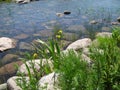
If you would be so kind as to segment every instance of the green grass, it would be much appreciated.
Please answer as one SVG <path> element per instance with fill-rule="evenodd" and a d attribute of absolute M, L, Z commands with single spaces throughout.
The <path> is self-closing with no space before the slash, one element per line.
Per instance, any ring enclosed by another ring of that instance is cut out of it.
<path fill-rule="evenodd" d="M 119 46 L 120 40 L 119 42 L 120 28 L 118 27 L 114 29 L 111 37 L 98 37 L 96 38 L 97 42 L 97 46 L 91 45 L 90 49 L 90 53 L 89 57 L 90 57 L 93 63 L 90 67 L 87 62 L 83 61 L 81 57 L 81 52 L 78 52 L 77 54 L 73 51 L 71 50 L 66 53 L 62 53 L 60 49 L 59 44 L 57 41 L 52 39 L 49 43 L 46 43 L 40 40 L 37 41 L 41 44 L 41 48 L 38 48 L 36 45 L 36 52 L 39 57 L 42 56 L 43 58 L 50 59 L 53 65 L 53 69 L 52 70 L 49 68 L 49 64 L 44 66 L 45 67 L 47 67 L 47 69 L 45 69 L 41 66 L 43 69 L 40 70 L 44 72 L 39 72 L 39 75 L 44 75 L 41 73 L 45 72 L 44 73 L 48 74 L 54 71 L 57 73 L 59 73 L 58 82 L 58 88 L 60 88 L 62 90 L 120 90 L 120 54 L 119 56 L 120 50 Z M 24 86 L 23 90 L 27 90 L 29 86 L 30 89 L 28 90 L 37 90 L 37 86 L 36 86 L 38 82 L 41 77 L 39 76 L 36 77 L 37 72 L 36 72 L 33 74 L 31 74 L 31 73 L 28 66 L 26 64 L 27 69 L 29 73 L 30 82 L 27 84 L 27 88 L 25 83 L 21 84 L 21 86 L 18 84 L 21 88 L 22 87 Z M 34 67 L 34 62 L 32 65 L 33 70 L 36 71 Z M 30 61 L 35 60 L 33 59 L 35 58 L 31 57 Z M 23 83 L 25 79 L 23 77 Z M 33 55 L 34 57 L 36 56 L 34 55 Z"/>

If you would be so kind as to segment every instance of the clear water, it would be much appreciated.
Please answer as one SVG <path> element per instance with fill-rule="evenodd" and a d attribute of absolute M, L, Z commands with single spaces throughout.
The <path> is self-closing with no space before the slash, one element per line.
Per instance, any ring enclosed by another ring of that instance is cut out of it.
<path fill-rule="evenodd" d="M 116 18 L 119 17 L 120 13 L 120 0 L 39 0 L 41 1 L 37 1 L 31 2 L 27 4 L 6 3 L 0 3 L 0 37 L 8 37 L 13 38 L 18 35 L 22 34 L 26 34 L 29 35 L 29 38 L 18 40 L 18 45 L 15 49 L 12 49 L 4 52 L 0 52 L 0 59 L 2 59 L 7 53 L 11 53 L 16 54 L 20 51 L 22 51 L 18 48 L 20 42 L 26 42 L 30 43 L 31 42 L 35 39 L 38 38 L 42 38 L 42 36 L 35 37 L 33 34 L 35 34 L 42 30 L 50 30 L 52 26 L 53 27 L 59 24 L 59 26 L 64 30 L 62 31 L 68 32 L 67 29 L 69 26 L 74 25 L 83 25 L 88 31 L 89 32 L 93 32 L 102 31 L 101 28 L 105 26 L 110 27 L 112 27 L 110 23 L 114 21 L 117 21 Z M 66 9 L 72 13 L 70 15 L 66 15 L 62 17 L 60 17 L 56 16 L 56 13 L 63 13 Z M 100 22 L 99 24 L 95 25 L 91 25 L 88 23 L 92 20 L 99 20 Z M 83 34 L 79 37 L 85 37 Z M 76 33 L 76 31 L 72 31 L 70 32 Z"/>

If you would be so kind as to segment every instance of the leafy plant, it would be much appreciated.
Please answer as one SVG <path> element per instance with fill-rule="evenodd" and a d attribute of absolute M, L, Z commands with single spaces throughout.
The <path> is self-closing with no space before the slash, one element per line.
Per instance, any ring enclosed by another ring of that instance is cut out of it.
<path fill-rule="evenodd" d="M 120 48 L 118 48 L 117 43 L 115 39 L 111 37 L 103 37 L 105 38 L 100 37 L 98 38 L 97 38 L 99 45 L 98 47 L 94 47 L 94 45 L 91 49 L 91 57 L 94 61 L 94 66 L 93 66 L 95 78 L 93 79 L 95 79 L 95 83 L 96 87 L 95 90 L 119 90 L 120 88 L 120 63 L 119 59 L 120 61 L 120 56 L 117 54 L 120 53 Z"/>

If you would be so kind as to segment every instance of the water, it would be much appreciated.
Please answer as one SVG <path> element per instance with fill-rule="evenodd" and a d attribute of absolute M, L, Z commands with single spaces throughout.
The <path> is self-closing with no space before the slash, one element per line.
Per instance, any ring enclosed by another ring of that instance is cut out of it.
<path fill-rule="evenodd" d="M 39 0 L 41 1 L 37 1 L 31 2 L 27 4 L 6 3 L 1 3 L 0 6 L 0 37 L 8 37 L 17 39 L 16 38 L 17 36 L 23 34 L 28 35 L 28 37 L 20 39 L 21 38 L 17 38 L 18 39 L 18 43 L 16 48 L 3 52 L 0 53 L 0 57 L 1 61 L 2 59 L 5 55 L 10 53 L 17 54 L 23 50 L 19 46 L 21 42 L 25 42 L 30 43 L 37 38 L 46 39 L 49 37 L 50 37 L 49 33 L 53 28 L 55 26 L 60 26 L 61 29 L 65 32 L 75 33 L 79 35 L 78 39 L 79 38 L 89 37 L 93 35 L 92 34 L 88 35 L 88 33 L 80 32 L 76 30 L 69 30 L 69 27 L 73 25 L 73 26 L 76 25 L 75 29 L 76 28 L 80 29 L 77 26 L 81 25 L 86 28 L 87 32 L 95 32 L 102 31 L 102 27 L 112 27 L 111 22 L 116 21 L 116 18 L 119 17 L 120 13 L 120 9 L 119 5 L 120 1 L 118 0 L 72 0 Z M 56 13 L 63 13 L 66 9 L 72 13 L 70 15 L 66 15 L 62 17 L 60 17 L 56 16 Z M 96 25 L 91 25 L 88 23 L 92 20 L 97 20 L 99 23 Z M 43 34 L 38 35 L 42 30 Z M 45 35 L 44 31 L 46 31 L 47 35 Z"/>

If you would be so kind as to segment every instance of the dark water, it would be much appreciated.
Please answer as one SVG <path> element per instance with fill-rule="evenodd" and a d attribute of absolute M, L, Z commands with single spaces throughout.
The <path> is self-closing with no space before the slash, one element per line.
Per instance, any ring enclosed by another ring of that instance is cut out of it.
<path fill-rule="evenodd" d="M 17 35 L 24 34 L 29 36 L 26 38 L 18 39 L 18 43 L 16 48 L 4 52 L 0 52 L 0 59 L 2 59 L 5 55 L 10 53 L 17 54 L 22 50 L 19 46 L 20 43 L 23 42 L 31 43 L 33 40 L 38 38 L 45 39 L 49 37 L 50 37 L 49 33 L 53 28 L 55 26 L 60 26 L 61 29 L 65 32 L 70 32 L 75 33 L 79 35 L 79 38 L 88 37 L 92 36 L 93 34 L 91 33 L 95 32 L 102 31 L 102 27 L 112 27 L 111 22 L 115 22 L 117 21 L 116 18 L 119 17 L 120 13 L 120 0 L 74 0 L 39 0 L 41 1 L 37 1 L 26 4 L 6 3 L 1 3 L 0 6 L 0 37 L 6 37 L 15 38 L 15 40 Z M 90 35 L 84 35 L 87 33 L 77 33 L 80 31 L 74 30 L 68 30 L 70 29 L 69 27 L 73 25 L 76 25 L 75 29 L 77 26 L 81 25 L 86 28 L 87 32 L 89 32 Z M 62 17 L 60 17 L 56 16 L 56 13 L 63 13 L 66 9 L 72 13 L 70 15 L 66 15 Z M 96 25 L 91 25 L 88 23 L 92 20 L 97 20 L 99 23 Z M 46 33 L 44 33 L 40 35 L 35 35 L 41 32 L 39 31 L 46 31 L 47 35 L 43 35 Z"/>

